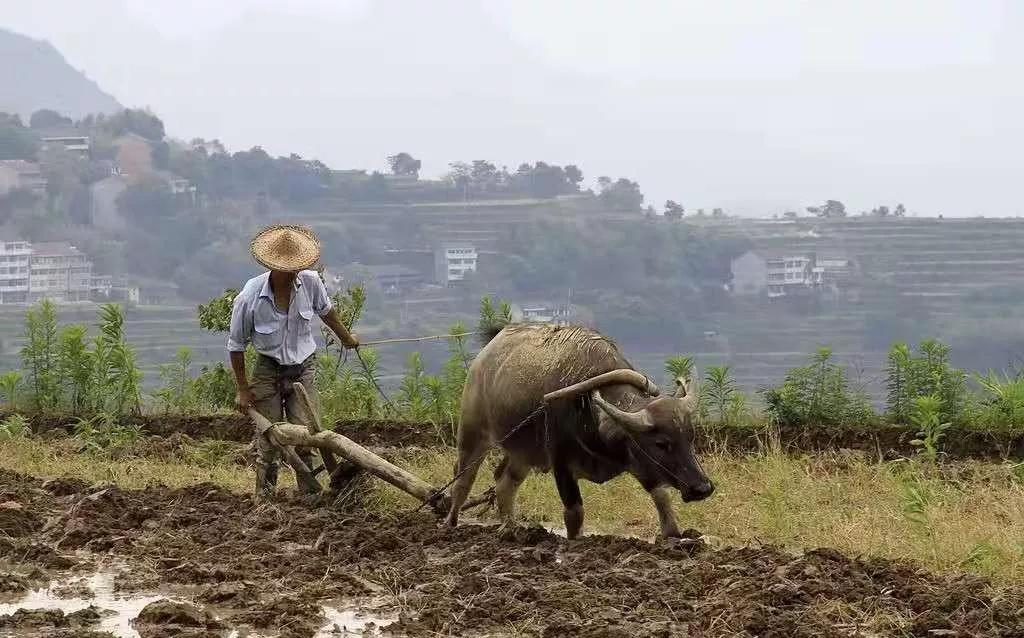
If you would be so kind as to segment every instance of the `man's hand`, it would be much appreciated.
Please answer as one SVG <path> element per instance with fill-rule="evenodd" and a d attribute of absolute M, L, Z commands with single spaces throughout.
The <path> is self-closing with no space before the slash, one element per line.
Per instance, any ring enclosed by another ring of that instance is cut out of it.
<path fill-rule="evenodd" d="M 247 414 L 248 407 L 252 407 L 255 401 L 253 392 L 248 388 L 242 388 L 237 391 L 235 401 L 237 410 L 244 415 Z"/>

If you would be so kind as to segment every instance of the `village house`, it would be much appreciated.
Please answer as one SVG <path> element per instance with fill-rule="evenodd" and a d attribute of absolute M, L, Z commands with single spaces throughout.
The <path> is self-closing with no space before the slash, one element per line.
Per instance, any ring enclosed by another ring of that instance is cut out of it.
<path fill-rule="evenodd" d="M 447 243 L 442 245 L 435 250 L 435 282 L 441 285 L 448 286 L 456 285 L 465 280 L 467 275 L 476 272 L 478 263 L 478 254 L 474 245 L 469 243 Z"/>
<path fill-rule="evenodd" d="M 733 294 L 740 296 L 755 296 L 766 294 L 770 298 L 776 298 L 816 289 L 824 285 L 831 285 L 848 281 L 852 274 L 852 262 L 845 257 L 833 256 L 819 259 L 815 253 L 802 253 L 779 251 L 751 250 L 731 261 L 732 282 L 729 287 Z"/>
<path fill-rule="evenodd" d="M 32 254 L 31 244 L 22 240 L 0 240 L 0 304 L 25 303 L 28 299 L 31 254 Z"/>
<path fill-rule="evenodd" d="M 41 133 L 40 138 L 42 145 L 42 150 L 48 150 L 56 148 L 62 148 L 69 152 L 84 156 L 89 154 L 91 147 L 91 141 L 89 136 L 78 129 L 72 128 L 54 129 L 45 130 Z"/>
<path fill-rule="evenodd" d="M 8 194 L 11 190 L 20 189 L 26 189 L 38 195 L 46 194 L 47 180 L 43 174 L 38 163 L 24 160 L 0 160 L 0 196 Z"/>
<path fill-rule="evenodd" d="M 29 301 L 34 302 L 44 299 L 50 299 L 56 302 L 77 302 L 90 300 L 92 279 L 92 263 L 84 253 L 65 240 L 55 242 L 41 242 L 32 244 L 31 265 L 29 288 Z"/>
<path fill-rule="evenodd" d="M 367 265 L 356 263 L 350 263 L 336 270 L 330 268 L 325 278 L 329 291 L 338 291 L 347 285 L 354 283 L 372 284 L 379 287 L 384 294 L 395 295 L 411 291 L 425 283 L 425 278 L 423 273 L 414 269 L 397 264 Z"/>

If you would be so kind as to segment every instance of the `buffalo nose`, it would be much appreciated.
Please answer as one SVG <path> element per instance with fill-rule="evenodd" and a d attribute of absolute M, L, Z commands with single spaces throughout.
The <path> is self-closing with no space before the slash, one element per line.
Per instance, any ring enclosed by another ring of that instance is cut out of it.
<path fill-rule="evenodd" d="M 700 500 L 706 499 L 713 494 L 715 488 L 712 482 L 708 480 L 697 485 L 693 490 L 695 496 Z"/>

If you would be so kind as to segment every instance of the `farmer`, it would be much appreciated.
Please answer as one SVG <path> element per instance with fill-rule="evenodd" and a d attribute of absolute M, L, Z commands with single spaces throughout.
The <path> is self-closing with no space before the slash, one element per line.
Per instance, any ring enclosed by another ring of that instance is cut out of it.
<path fill-rule="evenodd" d="M 320 242 L 309 228 L 278 225 L 261 230 L 250 243 L 253 258 L 270 271 L 248 280 L 233 302 L 227 348 L 237 387 L 236 406 L 244 415 L 249 407 L 253 407 L 271 422 L 289 421 L 309 426 L 311 417 L 301 408 L 300 398 L 292 391 L 292 384 L 297 381 L 304 386 L 315 409 L 318 403 L 314 382 L 316 344 L 314 340 L 313 317 L 317 314 L 346 348 L 358 347 L 358 340 L 341 322 L 320 276 L 312 268 L 320 259 Z M 256 492 L 258 497 L 270 496 L 276 487 L 280 454 L 263 433 L 257 432 L 255 442 L 257 451 Z M 249 342 L 258 354 L 251 383 L 247 380 L 244 353 Z M 295 450 L 308 467 L 312 468 L 310 450 Z"/>

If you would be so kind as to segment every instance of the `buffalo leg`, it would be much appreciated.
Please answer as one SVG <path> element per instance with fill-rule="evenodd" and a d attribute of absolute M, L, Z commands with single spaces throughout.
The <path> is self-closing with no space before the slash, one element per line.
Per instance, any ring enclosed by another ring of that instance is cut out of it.
<path fill-rule="evenodd" d="M 458 517 L 472 487 L 486 451 L 486 441 L 475 435 L 463 436 L 461 430 L 458 446 L 458 460 L 455 470 L 456 479 L 451 490 L 451 508 L 446 519 L 446 524 L 451 527 L 455 527 L 458 522 Z"/>
<path fill-rule="evenodd" d="M 497 506 L 500 517 L 507 522 L 514 519 L 515 501 L 518 490 L 529 473 L 529 469 L 506 455 L 496 473 L 495 480 L 496 480 L 495 491 Z"/>
<path fill-rule="evenodd" d="M 661 536 L 667 538 L 678 538 L 680 534 L 672 502 L 671 494 L 669 488 L 661 485 L 650 490 L 650 495 L 656 507 L 659 519 Z"/>
<path fill-rule="evenodd" d="M 584 511 L 582 500 L 577 481 L 569 469 L 556 464 L 553 471 L 557 489 L 564 508 L 564 521 L 566 528 L 567 538 L 571 540 L 577 538 L 583 523 Z"/>

